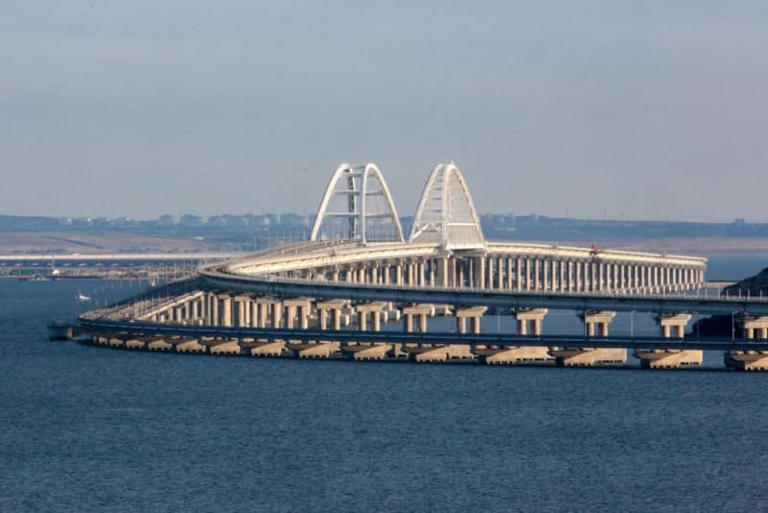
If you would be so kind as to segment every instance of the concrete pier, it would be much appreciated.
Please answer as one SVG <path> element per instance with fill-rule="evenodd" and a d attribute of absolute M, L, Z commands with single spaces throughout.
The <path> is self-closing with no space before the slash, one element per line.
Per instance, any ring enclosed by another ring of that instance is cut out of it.
<path fill-rule="evenodd" d="M 208 344 L 210 354 L 215 355 L 235 355 L 240 354 L 241 350 L 238 340 L 216 340 L 214 341 L 209 341 Z"/>
<path fill-rule="evenodd" d="M 661 349 L 648 350 L 636 349 L 635 356 L 641 360 L 641 367 L 651 369 L 672 369 L 684 367 L 700 366 L 703 361 L 703 352 L 699 350 Z M 683 338 L 685 334 L 685 329 L 692 316 L 688 314 L 663 314 L 656 318 L 661 329 L 661 333 L 664 338 Z"/>
<path fill-rule="evenodd" d="M 411 357 L 412 361 L 421 363 L 426 362 L 436 363 L 439 362 L 446 362 L 450 360 L 464 360 L 468 361 L 477 359 L 471 350 L 469 345 L 441 345 L 439 346 L 407 347 L 404 349 Z"/>
<path fill-rule="evenodd" d="M 206 346 L 202 344 L 201 345 L 197 339 L 186 339 L 178 341 L 175 345 L 176 351 L 182 353 L 206 353 Z"/>
<path fill-rule="evenodd" d="M 627 354 L 626 349 L 619 348 L 571 347 L 552 348 L 549 353 L 556 358 L 556 365 L 569 367 L 578 366 L 588 366 L 622 364 L 626 362 Z M 581 317 L 585 325 L 585 334 L 591 338 L 604 338 L 609 336 L 609 326 L 616 314 L 611 311 L 597 311 L 593 310 L 582 313 Z"/>
<path fill-rule="evenodd" d="M 746 371 L 768 371 L 768 351 L 729 351 L 724 354 L 724 363 L 726 367 Z"/>
<path fill-rule="evenodd" d="M 739 370 L 752 371 L 768 371 L 768 351 L 760 351 L 748 350 L 746 351 L 730 351 L 725 353 L 724 358 L 724 363 L 727 367 Z M 744 338 L 751 340 L 758 339 L 760 340 L 768 340 L 768 316 L 742 316 L 738 319 Z"/>
<path fill-rule="evenodd" d="M 482 360 L 491 365 L 508 365 L 524 363 L 549 363 L 555 360 L 549 353 L 549 346 L 518 346 L 498 348 L 479 348 L 475 351 Z M 548 314 L 548 309 L 536 308 L 538 309 L 513 309 L 512 313 L 516 320 L 517 334 L 525 336 L 540 336 L 542 332 L 543 319 Z"/>
<path fill-rule="evenodd" d="M 294 351 L 297 356 L 302 359 L 311 358 L 328 358 L 332 355 L 341 351 L 341 343 L 337 342 L 320 342 L 316 343 L 296 344 L 292 343 L 288 344 L 288 348 Z"/>
<path fill-rule="evenodd" d="M 342 347 L 342 351 L 346 354 L 351 355 L 352 359 L 356 361 L 361 361 L 382 360 L 393 354 L 394 344 L 383 344 L 359 345 L 352 345 L 346 344 Z"/>
<path fill-rule="evenodd" d="M 164 339 L 160 338 L 161 339 L 155 339 L 147 343 L 147 347 L 149 351 L 159 351 L 164 352 L 171 351 L 174 345 Z"/>
<path fill-rule="evenodd" d="M 475 351 L 487 365 L 538 364 L 553 363 L 555 358 L 549 354 L 547 347 L 536 347 L 519 346 L 507 348 L 490 348 Z"/>
<path fill-rule="evenodd" d="M 285 341 L 268 341 L 258 343 L 250 347 L 250 355 L 257 357 L 281 357 L 287 350 Z"/>
<path fill-rule="evenodd" d="M 138 350 L 146 348 L 146 341 L 142 339 L 138 338 L 130 338 L 126 340 L 125 345 L 126 349 L 133 350 Z"/>

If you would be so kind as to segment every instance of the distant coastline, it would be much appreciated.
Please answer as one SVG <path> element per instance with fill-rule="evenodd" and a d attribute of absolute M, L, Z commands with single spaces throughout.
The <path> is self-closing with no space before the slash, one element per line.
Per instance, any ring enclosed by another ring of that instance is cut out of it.
<path fill-rule="evenodd" d="M 251 252 L 280 244 L 307 240 L 314 216 L 295 214 L 245 214 L 241 215 L 221 215 L 204 218 L 192 215 L 165 216 L 152 220 L 136 220 L 124 217 L 108 218 L 66 218 L 11 216 L 0 216 L 0 254 L 151 253 Z M 553 244 L 582 246 L 589 243 L 603 248 L 692 254 L 702 256 L 725 255 L 768 255 L 768 223 L 750 223 L 740 219 L 725 223 L 705 223 L 670 221 L 638 221 L 573 219 L 531 215 L 487 214 L 481 216 L 482 229 L 487 240 L 517 240 Z M 403 217 L 400 221 L 407 232 L 412 222 L 412 217 Z"/>

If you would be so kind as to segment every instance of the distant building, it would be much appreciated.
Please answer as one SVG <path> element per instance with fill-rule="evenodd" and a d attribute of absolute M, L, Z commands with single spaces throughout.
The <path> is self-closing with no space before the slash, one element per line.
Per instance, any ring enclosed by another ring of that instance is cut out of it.
<path fill-rule="evenodd" d="M 198 228 L 203 226 L 204 222 L 201 217 L 196 215 L 187 214 L 181 216 L 179 220 L 179 226 L 187 228 Z"/>
<path fill-rule="evenodd" d="M 157 225 L 161 227 L 172 227 L 176 225 L 176 220 L 175 216 L 170 215 L 166 214 L 161 216 L 157 220 Z"/>

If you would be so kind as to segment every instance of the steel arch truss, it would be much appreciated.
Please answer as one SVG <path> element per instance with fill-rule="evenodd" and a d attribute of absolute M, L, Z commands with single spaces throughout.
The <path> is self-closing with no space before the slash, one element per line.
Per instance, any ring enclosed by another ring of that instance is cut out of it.
<path fill-rule="evenodd" d="M 428 178 L 415 215 L 409 242 L 414 243 L 437 243 L 446 249 L 481 249 L 485 247 L 485 241 L 480 224 L 479 218 L 466 182 L 459 168 L 453 162 L 437 164 Z"/>
<path fill-rule="evenodd" d="M 358 241 L 364 243 L 377 240 L 405 242 L 402 229 L 392 197 L 380 170 L 375 164 L 357 165 L 341 163 L 332 176 L 321 201 L 310 237 L 311 241 L 329 239 Z M 337 233 L 332 233 L 331 221 L 341 221 L 341 227 L 336 223 Z M 388 223 L 392 223 L 389 229 L 377 230 Z M 383 205 L 375 205 L 377 199 L 383 199 Z"/>

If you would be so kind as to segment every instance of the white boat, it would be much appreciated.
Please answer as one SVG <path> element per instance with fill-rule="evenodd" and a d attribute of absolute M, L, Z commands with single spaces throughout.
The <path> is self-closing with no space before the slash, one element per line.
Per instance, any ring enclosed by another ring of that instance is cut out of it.
<path fill-rule="evenodd" d="M 89 296 L 85 295 L 81 293 L 78 293 L 77 298 L 81 303 L 85 303 L 91 301 L 92 298 Z"/>

